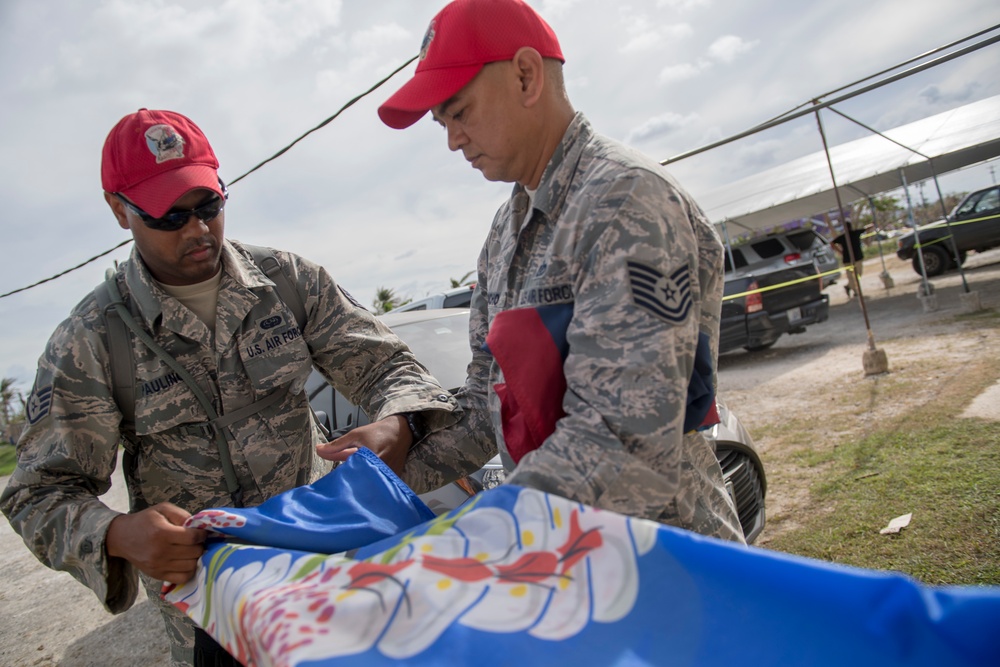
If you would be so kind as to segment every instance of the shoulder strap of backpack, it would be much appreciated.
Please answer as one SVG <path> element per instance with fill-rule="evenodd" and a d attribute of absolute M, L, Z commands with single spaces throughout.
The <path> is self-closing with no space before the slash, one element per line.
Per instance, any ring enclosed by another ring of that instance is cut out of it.
<path fill-rule="evenodd" d="M 108 342 L 113 396 L 127 424 L 135 424 L 135 361 L 132 352 L 131 337 L 126 324 L 122 320 L 113 304 L 123 303 L 116 281 L 116 271 L 110 267 L 105 274 L 105 281 L 96 286 L 95 295 L 108 332 Z M 305 309 L 299 293 L 273 253 L 269 249 L 259 246 L 244 244 L 259 268 L 274 282 L 280 299 L 292 310 L 300 330 L 304 329 L 306 322 Z"/>
<path fill-rule="evenodd" d="M 225 427 L 237 419 L 242 419 L 274 403 L 284 395 L 279 390 L 235 413 L 224 417 L 217 415 L 210 401 L 183 367 L 154 341 L 134 320 L 124 303 L 117 285 L 115 269 L 106 270 L 105 280 L 95 288 L 95 294 L 108 334 L 109 362 L 111 370 L 112 393 L 126 424 L 135 425 L 135 362 L 129 330 L 186 382 L 209 416 L 209 433 L 216 441 L 228 489 L 236 506 L 242 506 L 242 493 L 235 475 L 224 434 Z M 262 247 L 246 245 L 255 262 L 274 283 L 280 299 L 292 310 L 300 331 L 304 329 L 306 322 L 305 306 L 291 279 L 270 250 Z M 126 446 L 126 453 L 135 456 L 133 452 Z"/>
<path fill-rule="evenodd" d="M 125 422 L 134 425 L 135 415 L 135 372 L 130 333 L 114 305 L 123 302 L 116 281 L 116 271 L 110 268 L 105 272 L 105 281 L 99 284 L 95 290 L 96 299 L 107 328 L 109 356 L 111 369 L 112 393 Z"/>
<path fill-rule="evenodd" d="M 271 250 L 267 248 L 248 244 L 243 245 L 249 251 L 258 267 L 274 282 L 279 297 L 292 311 L 300 331 L 303 331 L 306 323 L 306 311 L 300 295 L 287 272 L 283 270 L 279 262 Z"/>

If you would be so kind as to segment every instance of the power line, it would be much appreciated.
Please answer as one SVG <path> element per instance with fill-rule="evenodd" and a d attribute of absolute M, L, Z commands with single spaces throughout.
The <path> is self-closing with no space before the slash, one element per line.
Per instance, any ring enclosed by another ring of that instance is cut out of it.
<path fill-rule="evenodd" d="M 55 275 L 32 284 L 12 291 L 4 294 L 0 294 L 0 299 L 35 287 L 58 278 L 82 267 L 102 257 L 131 242 L 133 239 L 128 239 L 111 248 L 75 266 Z"/>
<path fill-rule="evenodd" d="M 354 97 L 339 109 L 336 113 L 325 120 L 315 127 L 309 130 L 273 155 L 252 168 L 243 174 L 234 179 L 230 184 L 234 184 L 263 166 L 286 152 L 296 144 L 310 134 L 322 128 L 336 118 L 344 111 L 380 87 L 399 72 L 415 60 L 418 56 L 414 56 L 401 65 L 388 75 L 364 92 Z"/>
<path fill-rule="evenodd" d="M 335 113 L 316 126 L 301 135 L 270 157 L 264 160 L 231 181 L 227 184 L 231 186 L 285 153 L 307 136 L 329 124 L 347 109 L 382 86 L 390 79 L 413 62 L 418 56 L 413 56 L 367 90 L 348 101 Z M 1 299 L 30 289 L 63 276 L 84 266 L 106 255 L 131 242 L 133 239 L 128 239 L 111 248 L 92 257 L 77 265 L 50 277 L 29 285 L 0 295 Z"/>

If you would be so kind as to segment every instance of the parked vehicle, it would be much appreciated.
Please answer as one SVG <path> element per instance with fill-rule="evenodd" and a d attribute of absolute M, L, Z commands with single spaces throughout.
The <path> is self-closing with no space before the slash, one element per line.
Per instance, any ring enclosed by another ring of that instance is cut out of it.
<path fill-rule="evenodd" d="M 445 387 L 456 389 L 464 383 L 471 354 L 468 339 L 468 309 L 425 310 L 384 314 L 379 318 L 408 344 L 415 354 Z M 735 414 L 720 399 L 718 403 L 721 423 L 704 433 L 714 445 L 722 468 L 726 486 L 734 500 L 747 541 L 752 542 L 765 526 L 766 476 L 751 436 Z M 311 403 L 324 425 L 332 431 L 344 433 L 355 427 L 368 423 L 367 415 L 331 388 L 315 370 L 307 385 Z M 456 508 L 478 492 L 501 484 L 506 476 L 498 456 L 469 478 L 420 496 L 431 509 L 440 514 Z"/>
<path fill-rule="evenodd" d="M 742 348 L 752 352 L 769 348 L 784 334 L 803 333 L 807 327 L 827 320 L 829 315 L 829 297 L 821 292 L 819 278 L 812 278 L 819 273 L 814 263 L 797 263 L 790 266 L 750 271 L 745 268 L 733 270 L 727 255 L 725 281 L 720 330 L 720 353 Z"/>
<path fill-rule="evenodd" d="M 1000 186 L 992 186 L 971 193 L 961 200 L 946 218 L 918 228 L 916 234 L 912 231 L 897 238 L 897 256 L 904 260 L 911 260 L 913 271 L 921 273 L 921 253 L 927 276 L 936 276 L 964 264 L 968 252 L 973 251 L 981 252 L 1000 245 Z M 921 248 L 918 254 L 915 242 L 918 234 Z"/>
<path fill-rule="evenodd" d="M 437 294 L 432 295 L 413 301 L 388 311 L 392 313 L 444 308 L 467 308 L 470 304 L 475 284 L 470 284 Z"/>
<path fill-rule="evenodd" d="M 750 272 L 767 272 L 781 268 L 793 268 L 812 263 L 821 274 L 838 269 L 840 265 L 837 254 L 828 240 L 812 228 L 802 228 L 789 231 L 769 234 L 757 237 L 733 246 L 731 250 L 733 268 Z M 839 272 L 822 277 L 822 289 L 836 282 Z"/>

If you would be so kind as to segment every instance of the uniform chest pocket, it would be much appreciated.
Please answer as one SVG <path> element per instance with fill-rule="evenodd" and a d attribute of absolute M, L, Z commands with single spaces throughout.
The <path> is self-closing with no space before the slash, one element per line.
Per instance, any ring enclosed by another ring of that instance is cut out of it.
<path fill-rule="evenodd" d="M 259 393 L 268 393 L 281 386 L 289 386 L 292 394 L 301 391 L 312 369 L 311 355 L 298 327 L 293 323 L 287 323 L 280 315 L 260 321 L 257 326 L 240 334 L 240 355 L 247 374 L 255 390 Z"/>
<path fill-rule="evenodd" d="M 136 369 L 136 383 L 135 426 L 137 435 L 142 436 L 163 432 L 182 424 L 204 422 L 208 420 L 207 413 L 193 392 L 180 376 L 166 365 L 157 360 L 152 362 L 139 364 Z M 199 364 L 185 363 L 181 364 L 211 401 L 215 394 L 211 389 L 211 380 L 206 369 Z"/>

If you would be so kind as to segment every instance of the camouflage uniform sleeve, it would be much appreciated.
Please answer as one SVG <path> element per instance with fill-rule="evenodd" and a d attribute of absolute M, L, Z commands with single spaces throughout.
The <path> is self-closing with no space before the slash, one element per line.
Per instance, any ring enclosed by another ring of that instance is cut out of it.
<path fill-rule="evenodd" d="M 724 258 L 725 248 L 715 227 L 695 202 L 687 199 L 683 208 L 691 221 L 697 241 L 699 260 L 698 280 L 701 288 L 700 331 L 709 337 L 712 360 L 718 360 L 722 301 L 724 293 Z M 718 363 L 713 365 L 712 385 L 718 390 Z"/>
<path fill-rule="evenodd" d="M 361 406 L 373 421 L 401 412 L 426 411 L 429 428 L 438 429 L 455 421 L 455 400 L 414 356 L 405 343 L 339 286 L 325 269 L 303 258 L 286 254 L 293 271 L 294 283 L 305 286 L 307 324 L 303 333 L 316 367 L 332 385 L 354 404 Z"/>
<path fill-rule="evenodd" d="M 486 276 L 488 260 L 486 250 L 490 245 L 488 239 L 477 263 L 478 278 L 470 306 L 470 341 L 472 360 L 468 366 L 466 383 L 456 394 L 455 398 L 461 411 L 459 421 L 449 428 L 433 433 L 412 449 L 407 461 L 403 479 L 417 494 L 433 490 L 478 470 L 497 454 L 497 445 L 487 408 L 487 396 L 493 358 L 483 347 L 488 329 L 488 312 L 485 292 L 479 288 L 487 284 Z"/>
<path fill-rule="evenodd" d="M 630 169 L 602 183 L 592 183 L 584 205 L 565 212 L 559 223 L 582 226 L 574 251 L 574 316 L 566 332 L 570 350 L 563 367 L 568 387 L 562 403 L 566 416 L 557 422 L 556 429 L 539 448 L 523 457 L 507 482 L 549 492 L 595 506 L 650 519 L 676 515 L 679 496 L 687 492 L 680 481 L 685 458 L 683 424 L 688 384 L 692 372 L 699 327 L 698 255 L 696 241 L 679 192 L 664 179 L 641 169 Z M 665 314 L 639 300 L 630 273 L 638 265 L 668 290 L 688 283 L 691 302 Z"/>
<path fill-rule="evenodd" d="M 86 301 L 54 333 L 41 357 L 27 410 L 28 426 L 17 444 L 17 464 L 0 498 L 0 507 L 29 550 L 47 567 L 67 572 L 92 590 L 110 612 L 117 613 L 128 609 L 135 600 L 138 589 L 137 571 L 125 560 L 106 556 L 105 539 L 109 523 L 120 514 L 103 504 L 97 497 L 109 490 L 117 458 L 121 417 L 108 389 L 107 354 L 99 332 L 95 331 L 96 306 L 90 297 L 90 308 L 80 312 Z"/>

